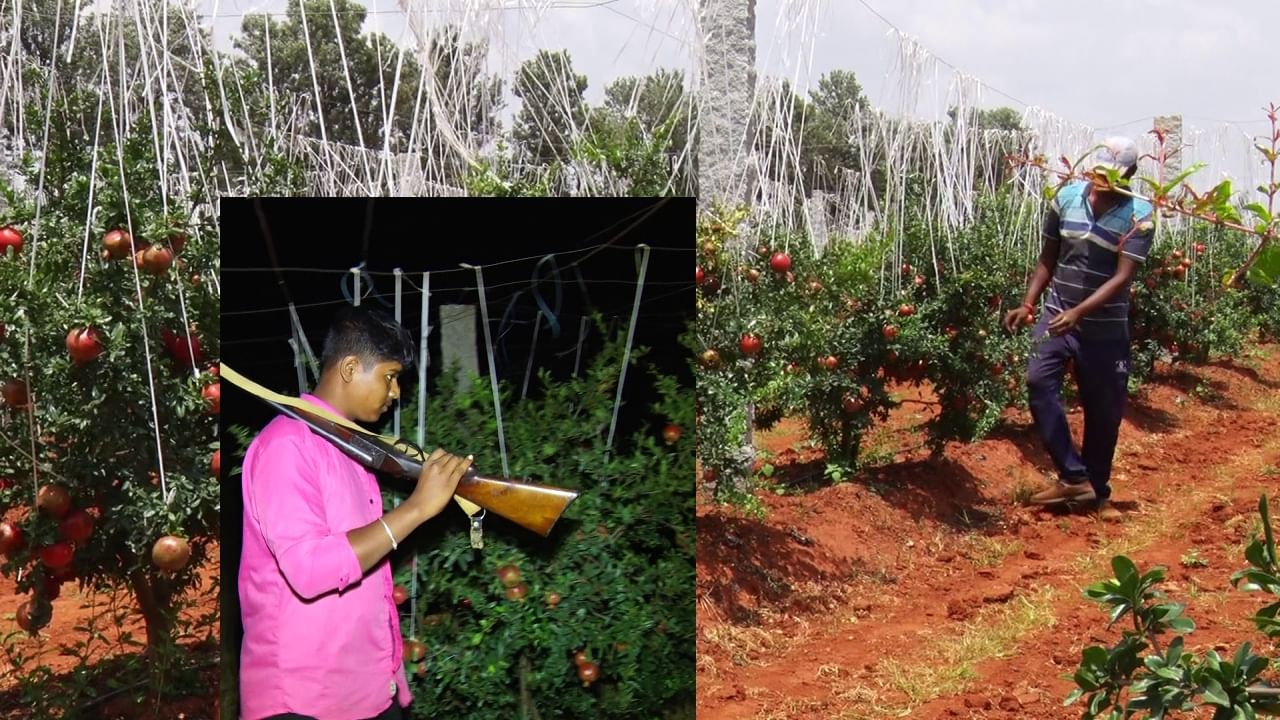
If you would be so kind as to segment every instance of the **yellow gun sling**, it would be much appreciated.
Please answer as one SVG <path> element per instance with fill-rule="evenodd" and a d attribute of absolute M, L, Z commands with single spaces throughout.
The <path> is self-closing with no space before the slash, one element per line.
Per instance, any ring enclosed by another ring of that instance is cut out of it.
<path fill-rule="evenodd" d="M 377 435 L 349 420 L 302 399 L 277 393 L 248 379 L 225 364 L 219 364 L 220 377 L 225 378 L 238 387 L 254 395 L 316 414 L 344 427 L 367 436 L 381 440 L 389 444 L 395 444 L 400 439 L 389 435 Z M 473 516 L 482 509 L 470 501 L 455 495 L 454 499 L 469 516 Z M 427 461 L 427 455 L 400 444 L 398 448 L 420 462 Z"/>

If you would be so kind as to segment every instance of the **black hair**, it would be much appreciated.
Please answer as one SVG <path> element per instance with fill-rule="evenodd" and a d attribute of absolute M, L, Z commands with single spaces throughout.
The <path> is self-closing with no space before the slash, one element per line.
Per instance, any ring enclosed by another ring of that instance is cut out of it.
<path fill-rule="evenodd" d="M 409 332 L 385 312 L 365 306 L 344 305 L 334 316 L 325 342 L 322 357 L 322 368 L 328 369 L 345 357 L 354 355 L 367 367 L 383 362 L 398 362 L 407 370 L 414 366 L 416 356 L 414 340 Z"/>

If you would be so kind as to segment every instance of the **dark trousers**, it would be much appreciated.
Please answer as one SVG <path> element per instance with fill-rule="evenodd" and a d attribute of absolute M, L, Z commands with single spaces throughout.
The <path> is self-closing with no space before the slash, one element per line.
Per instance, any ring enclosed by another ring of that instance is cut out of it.
<path fill-rule="evenodd" d="M 1111 495 L 1109 484 L 1115 448 L 1127 393 L 1130 352 L 1128 336 L 1112 340 L 1083 339 L 1076 331 L 1057 337 L 1046 334 L 1049 313 L 1045 312 L 1032 334 L 1036 341 L 1028 365 L 1028 384 L 1029 404 L 1037 428 L 1062 480 L 1068 482 L 1090 481 L 1100 502 Z M 1074 446 L 1061 398 L 1062 383 L 1068 359 L 1074 359 L 1078 390 L 1084 415 L 1084 443 L 1078 453 Z"/>
<path fill-rule="evenodd" d="M 377 716 L 367 720 L 400 720 L 409 718 L 408 711 L 404 709 L 397 703 L 393 701 L 389 707 Z M 271 716 L 265 720 L 317 720 L 309 716 L 291 713 Z"/>

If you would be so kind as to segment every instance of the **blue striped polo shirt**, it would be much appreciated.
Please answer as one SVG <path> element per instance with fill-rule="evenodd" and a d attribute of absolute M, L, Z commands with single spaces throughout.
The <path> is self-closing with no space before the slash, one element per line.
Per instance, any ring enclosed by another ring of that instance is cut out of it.
<path fill-rule="evenodd" d="M 1090 182 L 1075 181 L 1061 188 L 1055 196 L 1046 215 L 1043 231 L 1044 238 L 1059 240 L 1059 257 L 1045 305 L 1052 315 L 1079 304 L 1115 274 L 1120 253 L 1140 263 L 1145 261 L 1152 245 L 1154 234 L 1153 206 L 1147 201 L 1127 197 L 1095 219 L 1088 201 Z M 1079 330 L 1082 337 L 1094 339 L 1128 339 L 1129 288 L 1127 284 L 1094 313 L 1081 319 Z"/>

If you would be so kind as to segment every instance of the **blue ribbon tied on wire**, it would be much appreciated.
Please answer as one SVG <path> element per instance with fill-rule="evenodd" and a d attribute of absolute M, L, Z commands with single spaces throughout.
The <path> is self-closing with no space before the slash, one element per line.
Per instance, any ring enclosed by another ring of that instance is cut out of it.
<path fill-rule="evenodd" d="M 363 261 L 345 274 L 340 281 L 340 287 L 344 297 L 349 304 L 355 304 L 354 281 L 354 275 L 358 272 L 360 276 L 361 286 L 360 299 L 362 303 L 370 295 L 385 308 L 393 308 L 394 304 L 388 301 L 379 294 L 374 293 L 374 281 L 365 269 L 365 262 Z"/>
<path fill-rule="evenodd" d="M 531 286 L 531 291 L 542 313 L 546 318 L 553 338 L 559 339 L 560 334 L 560 324 L 558 320 L 558 314 L 561 310 L 562 298 L 562 282 L 555 261 L 554 255 L 548 254 L 539 260 L 533 271 Z M 548 307 L 539 290 L 540 279 L 538 274 L 545 264 L 550 264 L 550 274 L 547 278 L 555 280 L 555 307 L 554 312 Z"/>

